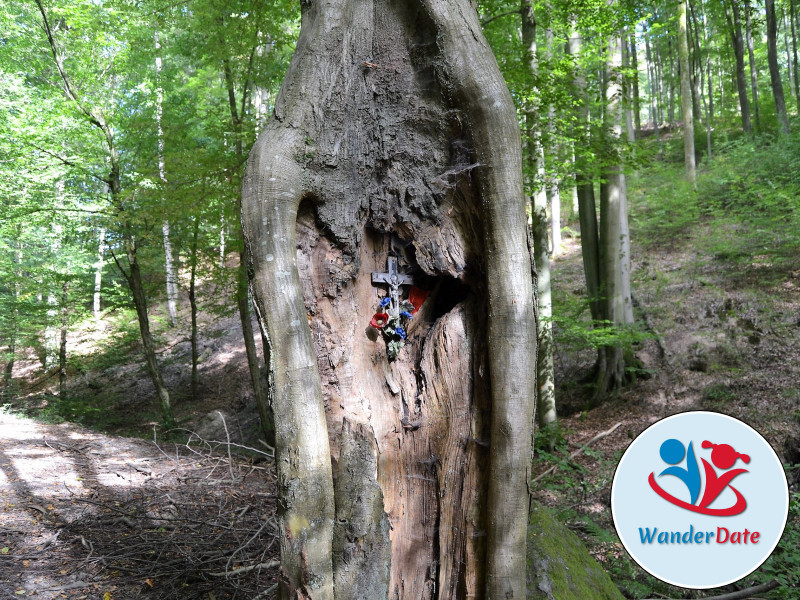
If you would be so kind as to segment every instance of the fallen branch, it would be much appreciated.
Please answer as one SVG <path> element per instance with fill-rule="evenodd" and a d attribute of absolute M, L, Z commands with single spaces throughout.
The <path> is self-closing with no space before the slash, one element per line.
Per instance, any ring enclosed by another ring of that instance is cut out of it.
<path fill-rule="evenodd" d="M 587 449 L 593 443 L 609 435 L 622 425 L 621 421 L 609 429 L 596 435 L 576 450 L 570 454 L 569 459 L 572 460 Z M 544 477 L 555 471 L 558 465 L 554 465 L 532 480 L 531 483 L 535 483 Z"/>
<path fill-rule="evenodd" d="M 216 577 L 229 577 L 248 572 L 259 568 L 269 569 L 277 567 L 280 565 L 279 561 L 271 561 L 267 563 L 259 563 L 259 564 L 241 567 L 228 571 L 210 573 L 211 576 Z"/>
<path fill-rule="evenodd" d="M 773 579 L 769 582 L 745 589 L 723 594 L 721 595 L 707 597 L 703 600 L 743 600 L 755 594 L 764 593 L 776 588 L 780 585 L 779 582 Z M 645 599 L 648 600 L 656 600 L 654 599 Z"/>

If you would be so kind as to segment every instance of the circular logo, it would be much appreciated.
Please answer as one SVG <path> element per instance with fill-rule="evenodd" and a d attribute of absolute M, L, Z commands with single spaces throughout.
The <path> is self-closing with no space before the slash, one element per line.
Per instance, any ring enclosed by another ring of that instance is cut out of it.
<path fill-rule="evenodd" d="M 656 422 L 638 436 L 626 450 L 617 468 L 612 485 L 611 504 L 615 527 L 626 550 L 640 566 L 655 577 L 676 586 L 701 589 L 723 586 L 748 575 L 765 561 L 779 542 L 787 520 L 789 501 L 788 487 L 781 463 L 772 448 L 758 432 L 737 419 L 717 413 L 697 411 L 677 414 Z"/>

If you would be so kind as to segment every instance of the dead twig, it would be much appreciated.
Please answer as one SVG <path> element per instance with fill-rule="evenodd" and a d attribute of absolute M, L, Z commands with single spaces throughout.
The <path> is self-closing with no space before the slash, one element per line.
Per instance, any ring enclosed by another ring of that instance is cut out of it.
<path fill-rule="evenodd" d="M 622 425 L 621 421 L 609 429 L 596 435 L 576 450 L 570 454 L 569 459 L 572 460 L 587 449 L 593 443 L 609 435 Z M 556 470 L 558 465 L 554 465 L 539 475 L 530 482 L 533 484 Z"/>
<path fill-rule="evenodd" d="M 249 572 L 256 569 L 269 569 L 277 567 L 280 565 L 279 561 L 271 561 L 267 563 L 261 563 L 244 567 L 240 567 L 229 571 L 208 573 L 214 577 L 229 577 Z"/>

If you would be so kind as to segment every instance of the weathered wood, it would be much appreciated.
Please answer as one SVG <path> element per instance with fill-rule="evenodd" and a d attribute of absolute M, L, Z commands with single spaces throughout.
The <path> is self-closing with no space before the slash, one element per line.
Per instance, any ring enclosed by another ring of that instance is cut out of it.
<path fill-rule="evenodd" d="M 532 376 L 535 345 L 530 258 L 526 236 L 519 133 L 513 102 L 480 30 L 474 6 L 465 0 L 422 0 L 401 4 L 383 0 L 332 0 L 326 3 L 304 3 L 300 40 L 274 111 L 250 156 L 243 186 L 243 225 L 254 268 L 253 289 L 262 324 L 273 350 L 277 460 L 281 502 L 281 598 L 524 598 L 526 529 L 534 391 Z M 432 293 L 408 326 L 408 344 L 391 363 L 367 326 L 385 290 L 370 275 L 384 270 L 390 250 L 415 271 L 411 277 Z"/>

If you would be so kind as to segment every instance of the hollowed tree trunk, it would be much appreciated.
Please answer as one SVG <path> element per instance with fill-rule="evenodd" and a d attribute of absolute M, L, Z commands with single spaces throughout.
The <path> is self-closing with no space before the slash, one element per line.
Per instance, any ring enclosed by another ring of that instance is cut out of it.
<path fill-rule="evenodd" d="M 255 301 L 271 348 L 282 539 L 281 598 L 525 598 L 525 546 L 536 352 L 531 269 L 521 177 L 520 137 L 513 102 L 481 32 L 474 7 L 468 0 L 332 0 L 304 3 L 300 40 L 271 118 L 252 151 L 243 186 L 243 227 L 253 260 Z M 410 323 L 408 344 L 395 361 L 388 361 L 385 344 L 366 330 L 385 288 L 371 284 L 371 271 L 384 271 L 390 251 L 431 295 Z"/>

